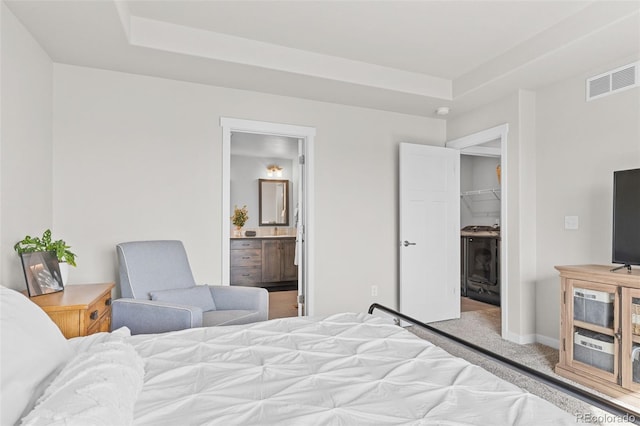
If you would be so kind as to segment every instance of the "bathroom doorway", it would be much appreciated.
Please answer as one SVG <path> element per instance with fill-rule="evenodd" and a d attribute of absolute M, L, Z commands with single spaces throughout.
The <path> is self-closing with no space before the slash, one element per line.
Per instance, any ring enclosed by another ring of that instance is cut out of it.
<path fill-rule="evenodd" d="M 313 285 L 310 271 L 313 266 L 309 260 L 313 247 L 311 172 L 311 158 L 315 129 L 281 124 L 222 118 L 223 136 L 223 169 L 222 282 L 231 285 L 255 286 L 266 288 L 270 296 L 270 318 L 304 315 L 309 315 L 313 310 L 311 297 Z M 234 213 L 234 208 L 245 209 L 248 219 L 239 230 L 228 220 Z"/>

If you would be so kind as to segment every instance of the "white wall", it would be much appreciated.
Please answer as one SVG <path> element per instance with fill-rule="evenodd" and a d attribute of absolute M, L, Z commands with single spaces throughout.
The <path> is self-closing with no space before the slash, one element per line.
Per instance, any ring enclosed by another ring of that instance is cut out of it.
<path fill-rule="evenodd" d="M 318 314 L 345 311 L 363 311 L 374 301 L 395 306 L 397 291 L 397 154 L 399 141 L 443 146 L 445 138 L 445 121 L 366 109 L 72 66 L 55 64 L 54 69 L 54 148 L 55 154 L 53 224 L 78 251 L 78 266 L 69 279 L 73 282 L 95 282 L 115 279 L 115 243 L 128 240 L 174 238 L 184 240 L 197 282 L 218 284 L 221 276 L 221 221 L 229 221 L 228 213 L 221 211 L 221 158 L 222 134 L 218 119 L 223 116 L 315 127 L 315 223 L 316 283 L 315 306 Z M 370 285 L 379 285 L 379 296 L 374 300 L 370 296 Z"/>
<path fill-rule="evenodd" d="M 541 341 L 535 325 L 536 294 L 537 236 L 537 184 L 536 151 L 537 138 L 536 131 L 536 93 L 520 89 L 518 99 L 519 122 L 517 127 L 518 153 L 517 159 L 518 189 L 516 202 L 518 206 L 516 210 L 518 215 L 518 241 L 517 252 L 519 253 L 518 268 L 520 282 L 519 303 L 508 314 L 513 318 L 514 314 L 519 316 L 520 330 L 520 342 L 525 343 L 532 343 L 536 341 L 548 344 L 552 342 Z M 512 195 L 513 191 L 507 189 L 508 196 Z M 516 263 L 509 259 L 510 266 Z M 514 276 L 509 272 L 510 278 Z"/>
<path fill-rule="evenodd" d="M 13 245 L 27 234 L 40 236 L 52 223 L 52 61 L 6 6 L 4 2 L 0 2 L 2 36 L 1 45 L 1 89 L 0 202 L 0 283 L 5 286 L 22 290 L 26 289 L 20 259 L 13 250 Z M 62 238 L 57 232 L 54 227 L 54 237 Z"/>
<path fill-rule="evenodd" d="M 238 155 L 231 155 L 230 187 L 231 199 L 229 216 L 232 216 L 235 204 L 239 207 L 247 206 L 249 218 L 243 229 L 269 233 L 273 230 L 272 226 L 259 226 L 259 179 L 277 179 L 288 180 L 289 205 L 288 209 L 289 227 L 293 227 L 293 213 L 297 200 L 298 180 L 294 178 L 294 172 L 293 163 L 291 159 L 275 158 L 253 157 Z M 276 164 L 283 168 L 281 177 L 268 178 L 266 167 L 271 164 Z M 235 228 L 229 220 L 231 230 Z"/>
<path fill-rule="evenodd" d="M 638 58 L 628 58 L 587 72 L 545 88 L 537 93 L 537 257 L 537 294 L 536 327 L 539 334 L 557 339 L 559 330 L 559 277 L 554 265 L 581 264 L 611 264 L 613 170 L 640 168 L 640 88 L 635 88 L 589 102 L 585 102 L 585 79 L 589 77 L 632 62 Z M 565 215 L 579 216 L 579 230 L 564 230 Z"/>

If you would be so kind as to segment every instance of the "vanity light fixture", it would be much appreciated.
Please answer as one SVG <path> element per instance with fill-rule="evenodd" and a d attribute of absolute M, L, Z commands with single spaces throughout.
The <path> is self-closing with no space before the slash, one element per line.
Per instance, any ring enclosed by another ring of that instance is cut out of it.
<path fill-rule="evenodd" d="M 275 165 L 271 165 L 267 167 L 267 176 L 270 177 L 282 177 L 282 172 L 283 168 L 279 166 Z"/>

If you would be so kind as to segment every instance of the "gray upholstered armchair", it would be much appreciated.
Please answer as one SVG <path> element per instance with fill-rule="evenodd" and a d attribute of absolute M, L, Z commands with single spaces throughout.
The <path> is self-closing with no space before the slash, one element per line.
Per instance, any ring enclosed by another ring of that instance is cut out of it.
<path fill-rule="evenodd" d="M 116 245 L 119 265 L 119 284 L 123 298 L 114 301 L 112 307 L 112 330 L 126 325 L 133 334 L 157 333 L 203 326 L 228 325 L 242 324 L 266 320 L 268 316 L 268 292 L 262 288 L 230 286 L 200 286 L 196 285 L 183 244 L 179 241 L 139 241 L 123 243 Z"/>

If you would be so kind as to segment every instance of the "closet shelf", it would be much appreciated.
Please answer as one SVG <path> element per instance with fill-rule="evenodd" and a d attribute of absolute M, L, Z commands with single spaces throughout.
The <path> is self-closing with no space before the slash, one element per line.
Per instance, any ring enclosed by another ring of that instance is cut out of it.
<path fill-rule="evenodd" d="M 477 203 L 484 203 L 492 201 L 500 200 L 500 188 L 493 188 L 487 189 L 465 191 L 461 192 L 460 197 L 473 216 L 494 215 L 497 213 L 492 211 L 490 212 L 485 209 L 490 205 Z M 481 208 L 483 204 L 485 208 Z"/>
<path fill-rule="evenodd" d="M 491 194 L 496 197 L 495 198 L 499 200 L 500 198 L 500 192 L 501 192 L 500 188 L 493 188 L 489 189 L 485 189 L 468 191 L 461 192 L 461 197 L 465 197 L 473 199 L 474 196 L 478 196 Z"/>

